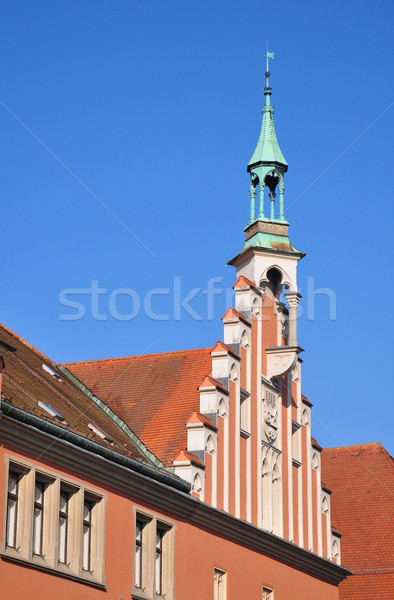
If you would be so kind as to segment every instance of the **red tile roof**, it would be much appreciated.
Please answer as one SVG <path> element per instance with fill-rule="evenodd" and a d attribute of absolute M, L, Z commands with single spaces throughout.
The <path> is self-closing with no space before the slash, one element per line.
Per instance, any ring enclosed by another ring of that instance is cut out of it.
<path fill-rule="evenodd" d="M 313 405 L 304 394 L 301 394 L 301 398 L 303 402 L 304 403 L 311 407 L 313 406 Z"/>
<path fill-rule="evenodd" d="M 199 412 L 194 411 L 190 417 L 189 418 L 187 422 L 189 424 L 197 423 L 197 424 L 201 423 L 211 429 L 215 431 L 219 430 L 218 429 L 211 419 L 207 416 Z"/>
<path fill-rule="evenodd" d="M 146 459 L 141 443 L 139 447 L 92 401 L 58 369 L 57 364 L 5 326 L 0 324 L 0 343 L 6 344 L 14 349 L 4 354 L 4 364 L 1 391 L 1 401 L 47 421 L 51 422 L 64 429 L 89 439 L 100 445 L 142 461 Z M 48 405 L 64 418 L 63 420 L 47 412 L 43 405 Z M 90 423 L 104 435 L 106 439 L 96 434 L 89 425 Z M 44 369 L 43 365 L 49 368 L 50 372 Z"/>
<path fill-rule="evenodd" d="M 229 346 L 225 344 L 219 340 L 211 351 L 212 351 L 212 353 L 222 352 L 226 352 L 238 359 L 239 359 L 239 357 L 237 353 Z"/>
<path fill-rule="evenodd" d="M 340 584 L 340 600 L 365 600 L 371 598 L 382 600 L 392 600 L 394 593 L 394 461 L 379 442 L 346 447 L 322 449 L 322 477 L 333 491 L 331 506 L 333 522 L 342 534 L 341 551 L 343 565 L 355 573 Z"/>
<path fill-rule="evenodd" d="M 200 460 L 197 455 L 191 452 L 184 450 L 180 451 L 182 452 L 177 453 L 176 457 L 174 459 L 173 463 L 180 462 L 189 462 L 196 465 L 201 468 L 205 469 L 205 465 Z"/>
<path fill-rule="evenodd" d="M 313 437 L 311 437 L 311 443 L 313 447 L 321 451 L 322 449 L 322 447 L 318 444 L 317 440 Z"/>
<path fill-rule="evenodd" d="M 229 394 L 229 391 L 218 381 L 212 377 L 208 376 L 206 376 L 201 384 L 200 383 L 199 389 L 202 390 L 205 388 L 214 388 L 218 389 L 223 393 L 227 395 Z"/>
<path fill-rule="evenodd" d="M 241 275 L 237 280 L 233 286 L 234 289 L 242 287 L 246 287 L 254 289 L 259 295 L 262 295 L 261 291 L 260 291 L 252 281 L 245 277 L 245 276 Z"/>
<path fill-rule="evenodd" d="M 249 320 L 242 314 L 237 311 L 233 308 L 229 307 L 226 312 L 222 317 L 222 320 L 234 319 L 238 319 L 242 321 L 245 325 L 251 326 L 251 324 Z"/>
<path fill-rule="evenodd" d="M 205 376 L 211 375 L 211 348 L 173 352 L 66 364 L 65 366 L 96 395 L 113 409 L 130 427 L 149 449 L 164 463 L 169 465 L 178 452 L 187 448 L 187 434 L 186 423 L 193 412 L 199 412 L 200 406 L 198 389 Z"/>

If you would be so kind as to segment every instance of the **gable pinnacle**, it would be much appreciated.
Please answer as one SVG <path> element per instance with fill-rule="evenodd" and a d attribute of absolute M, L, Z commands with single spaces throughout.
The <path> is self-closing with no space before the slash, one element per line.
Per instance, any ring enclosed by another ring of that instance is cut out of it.
<path fill-rule="evenodd" d="M 269 84 L 269 59 L 274 59 L 274 53 L 268 51 L 268 43 L 267 41 L 266 64 L 266 85 L 264 89 L 265 103 L 262 110 L 263 116 L 260 134 L 256 148 L 246 168 L 251 175 L 250 190 L 251 205 L 250 208 L 250 223 L 255 222 L 255 199 L 257 188 L 259 186 L 260 196 L 259 208 L 257 220 L 266 220 L 264 209 L 264 193 L 265 187 L 268 187 L 270 204 L 269 215 L 269 220 L 285 221 L 283 206 L 284 184 L 284 173 L 287 171 L 288 165 L 279 146 L 276 135 L 273 118 L 274 107 L 270 104 L 271 88 Z M 275 220 L 275 209 L 276 187 L 278 187 L 280 197 L 278 218 Z"/>

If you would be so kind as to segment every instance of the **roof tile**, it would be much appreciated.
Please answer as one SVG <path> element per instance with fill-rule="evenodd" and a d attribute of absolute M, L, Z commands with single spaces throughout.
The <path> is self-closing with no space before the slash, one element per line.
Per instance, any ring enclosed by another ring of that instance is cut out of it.
<path fill-rule="evenodd" d="M 64 365 L 96 395 L 109 406 L 125 421 L 148 448 L 152 452 L 167 465 L 171 464 L 175 453 L 187 448 L 187 434 L 186 423 L 193 411 L 198 412 L 200 408 L 198 388 L 205 376 L 211 376 L 211 348 L 190 350 L 74 363 Z"/>
<path fill-rule="evenodd" d="M 322 477 L 333 491 L 331 506 L 333 522 L 342 534 L 341 552 L 343 565 L 352 570 L 355 574 L 340 584 L 340 600 L 364 600 L 368 598 L 379 598 L 379 600 L 391 600 L 394 596 L 394 521 L 394 463 L 392 458 L 379 442 L 346 447 L 322 449 Z"/>

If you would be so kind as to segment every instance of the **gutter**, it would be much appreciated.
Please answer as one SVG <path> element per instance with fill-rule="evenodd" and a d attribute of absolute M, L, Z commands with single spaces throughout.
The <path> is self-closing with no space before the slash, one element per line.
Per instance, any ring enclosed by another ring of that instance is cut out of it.
<path fill-rule="evenodd" d="M 1 414 L 12 420 L 15 420 L 24 424 L 28 427 L 42 432 L 53 437 L 58 441 L 63 441 L 73 445 L 85 452 L 94 454 L 141 474 L 184 493 L 189 494 L 191 487 L 189 483 L 171 474 L 167 471 L 161 470 L 148 465 L 104 447 L 95 442 L 81 436 L 59 426 L 2 401 L 1 404 Z"/>

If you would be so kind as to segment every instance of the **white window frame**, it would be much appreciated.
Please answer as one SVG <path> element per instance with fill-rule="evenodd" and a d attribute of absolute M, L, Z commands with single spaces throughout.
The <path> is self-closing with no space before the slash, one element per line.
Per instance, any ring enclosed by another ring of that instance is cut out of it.
<path fill-rule="evenodd" d="M 44 522 L 45 492 L 48 484 L 38 476 L 36 475 L 34 486 L 33 524 L 32 550 L 33 554 L 34 555 L 43 557 L 43 544 Z M 38 489 L 39 493 L 37 494 Z"/>
<path fill-rule="evenodd" d="M 250 393 L 245 390 L 241 388 L 240 391 L 240 433 L 245 435 L 245 437 L 249 437 L 251 429 L 250 426 Z"/>
<path fill-rule="evenodd" d="M 19 510 L 20 496 L 20 487 L 19 485 L 22 474 L 13 468 L 11 468 L 8 472 L 6 491 L 7 496 L 5 520 L 6 520 L 5 535 L 5 543 L 7 548 L 17 549 L 17 538 Z"/>
<path fill-rule="evenodd" d="M 273 589 L 265 586 L 263 586 L 262 593 L 262 600 L 274 600 L 274 593 Z"/>
<path fill-rule="evenodd" d="M 0 544 L 0 554 L 42 569 L 48 569 L 72 578 L 76 577 L 97 585 L 105 585 L 104 566 L 104 519 L 106 495 L 85 485 L 35 464 L 29 463 L 11 455 L 6 455 L 6 492 L 8 489 L 10 472 L 20 473 L 18 488 L 16 537 L 14 548 L 7 543 L 7 531 L 8 527 L 7 514 L 8 501 L 4 503 L 4 517 L 3 540 Z M 59 562 L 59 528 L 60 494 L 63 489 L 70 494 L 68 505 L 67 532 L 67 555 L 65 563 Z M 92 501 L 91 527 L 90 570 L 83 569 L 83 506 L 85 497 Z M 41 512 L 40 519 L 40 554 L 36 553 L 37 546 L 33 547 L 34 532 L 37 525 L 35 521 L 36 495 L 36 481 L 44 485 L 44 491 L 40 507 Z"/>
<path fill-rule="evenodd" d="M 174 549 L 176 523 L 134 506 L 134 521 L 133 574 L 132 597 L 141 600 L 158 600 L 164 598 L 168 600 L 174 600 L 174 579 L 175 557 Z M 143 524 L 141 536 L 138 540 L 137 531 L 137 521 Z M 157 531 L 162 532 L 159 548 L 157 542 Z M 160 561 L 160 569 L 161 581 L 158 580 L 158 561 Z M 135 560 L 139 555 L 139 561 Z"/>
<path fill-rule="evenodd" d="M 294 466 L 301 466 L 301 426 L 297 421 L 292 420 L 292 436 L 291 440 L 292 444 L 292 459 Z"/>
<path fill-rule="evenodd" d="M 214 585 L 214 600 L 227 600 L 227 572 L 221 569 L 214 567 L 214 575 L 213 579 Z"/>

